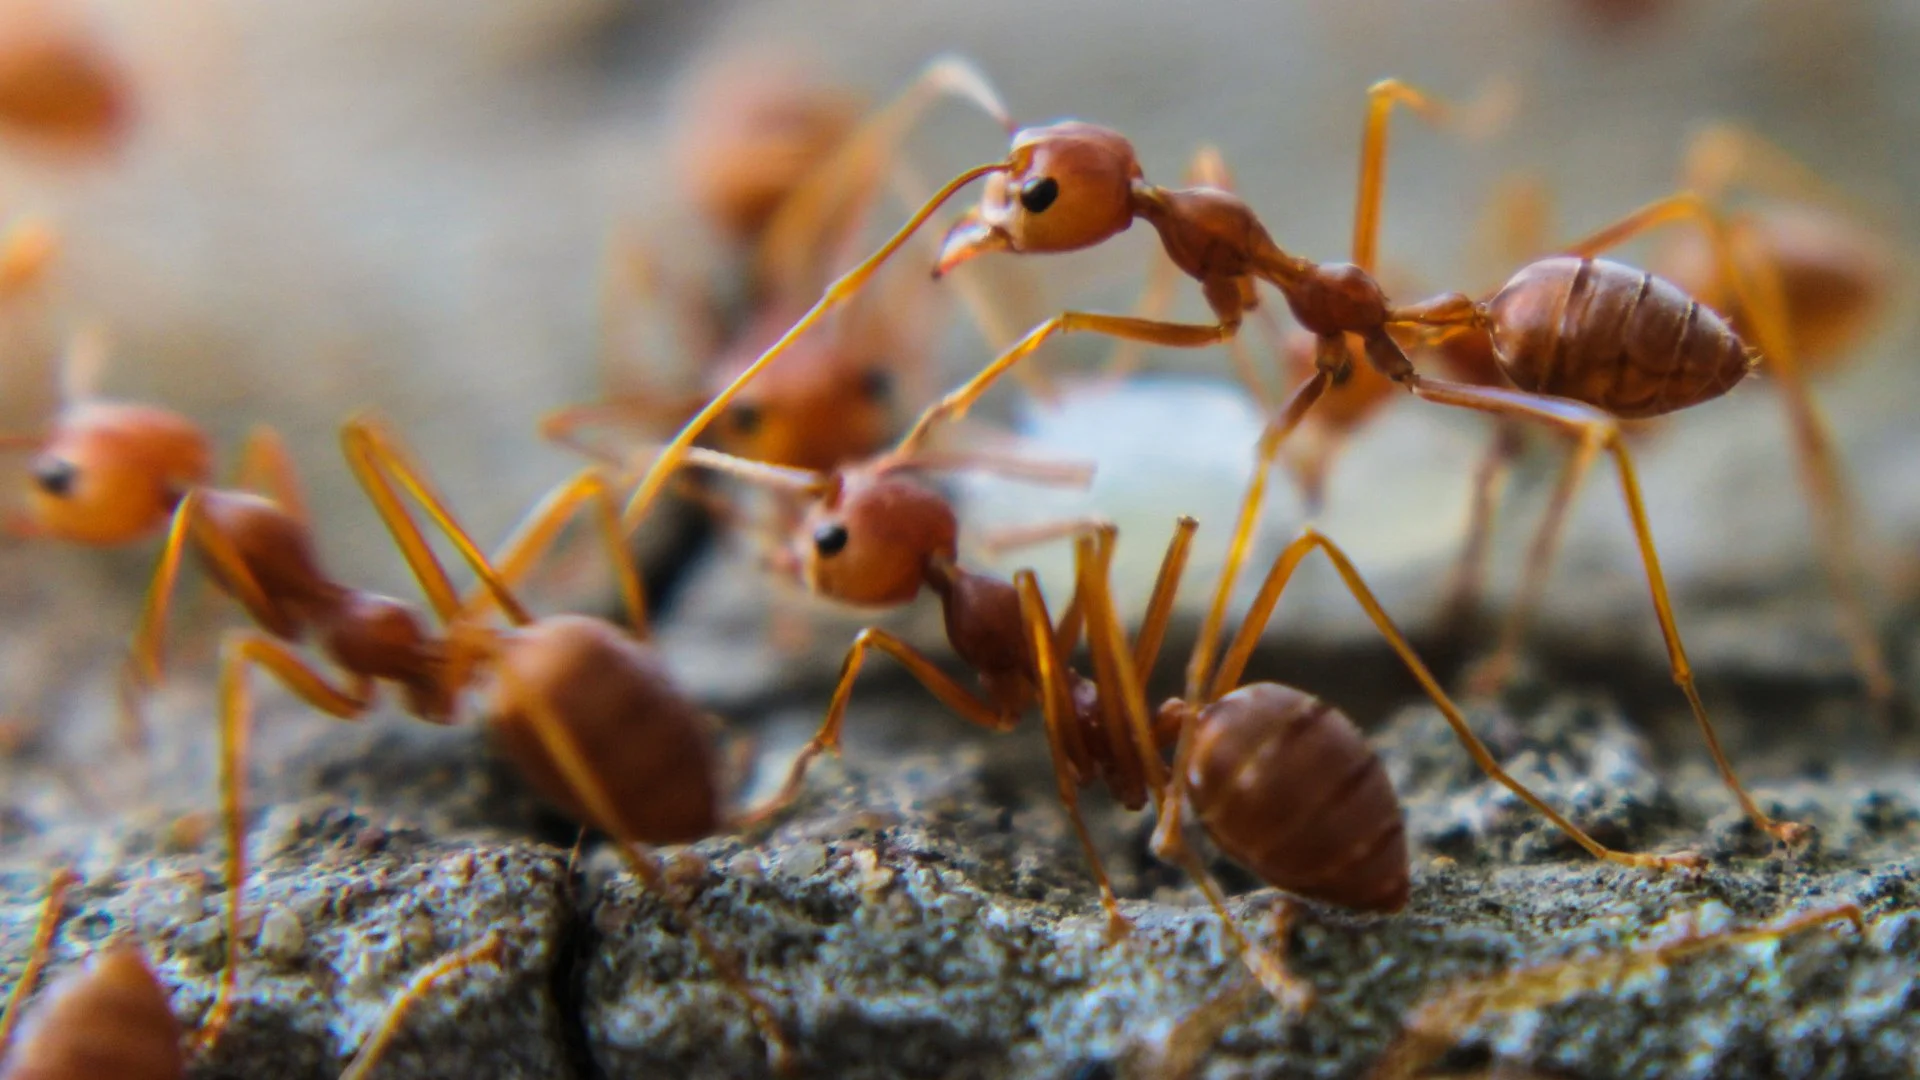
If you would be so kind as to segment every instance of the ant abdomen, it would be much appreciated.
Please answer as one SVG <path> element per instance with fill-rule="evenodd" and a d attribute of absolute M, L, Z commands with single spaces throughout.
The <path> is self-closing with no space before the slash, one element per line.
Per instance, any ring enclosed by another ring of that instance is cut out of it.
<path fill-rule="evenodd" d="M 1402 909 L 1410 896 L 1409 863 L 1400 806 L 1390 779 L 1374 751 L 1347 717 L 1329 704 L 1303 692 L 1274 683 L 1254 683 L 1221 697 L 1198 713 L 1185 786 L 1195 813 L 1223 852 L 1268 883 L 1300 896 L 1361 911 L 1392 912 Z"/>
<path fill-rule="evenodd" d="M 1563 256 L 1539 260 L 1521 269 L 1487 305 L 1495 349 L 1508 376 L 1521 390 L 1582 401 L 1623 419 L 1649 418 L 1693 406 L 1724 394 L 1750 372 L 1754 358 L 1723 317 L 1661 277 L 1611 261 Z"/>
<path fill-rule="evenodd" d="M 108 947 L 81 969 L 56 982 L 29 1016 L 0 1072 L 0 1080 L 66 1080 L 108 1076 L 129 1080 L 175 1080 L 184 1075 L 180 1027 L 164 991 L 137 945 L 121 944 Z"/>
<path fill-rule="evenodd" d="M 541 739 L 527 702 L 538 702 L 564 727 L 584 760 L 601 777 L 627 834 L 648 844 L 686 843 L 715 834 L 723 826 L 723 794 L 716 779 L 721 775 L 704 712 L 675 686 L 653 652 L 610 623 L 589 617 L 564 615 L 545 618 L 501 636 L 498 664 L 502 674 L 490 727 L 502 750 L 543 797 L 574 821 L 600 823 L 585 808 Z"/>

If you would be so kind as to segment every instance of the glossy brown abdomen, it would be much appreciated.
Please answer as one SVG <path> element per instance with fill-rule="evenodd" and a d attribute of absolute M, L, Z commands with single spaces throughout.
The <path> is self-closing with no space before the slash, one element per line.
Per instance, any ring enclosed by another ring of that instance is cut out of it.
<path fill-rule="evenodd" d="M 1269 883 L 1300 896 L 1364 911 L 1393 912 L 1405 907 L 1410 891 L 1406 838 L 1397 796 L 1376 754 L 1349 720 L 1330 705 L 1300 691 L 1270 683 L 1254 683 L 1221 698 L 1200 713 L 1186 782 L 1192 807 L 1222 851 Z"/>
<path fill-rule="evenodd" d="M 1745 345 L 1720 316 L 1672 284 L 1651 274 L 1607 260 L 1556 257 L 1536 261 L 1519 271 L 1488 305 L 1495 351 L 1509 378 L 1519 389 L 1581 401 L 1624 419 L 1649 418 L 1689 407 L 1722 395 L 1745 377 L 1754 363 Z"/>
<path fill-rule="evenodd" d="M 534 696 L 565 725 L 575 745 L 599 779 L 630 837 L 651 844 L 684 843 L 714 834 L 721 818 L 721 793 L 716 786 L 717 767 L 704 713 L 675 687 L 651 651 L 608 622 L 580 616 L 554 616 L 512 632 L 504 641 L 500 662 L 509 679 L 500 692 L 501 709 L 493 719 L 493 730 L 507 756 L 544 797 L 575 821 L 590 821 L 586 808 L 548 754 L 521 695 Z"/>
<path fill-rule="evenodd" d="M 176 1080 L 186 1074 L 179 1027 L 167 995 L 136 945 L 112 945 L 81 969 L 57 981 L 30 1013 L 0 1072 L 0 1080 Z"/>

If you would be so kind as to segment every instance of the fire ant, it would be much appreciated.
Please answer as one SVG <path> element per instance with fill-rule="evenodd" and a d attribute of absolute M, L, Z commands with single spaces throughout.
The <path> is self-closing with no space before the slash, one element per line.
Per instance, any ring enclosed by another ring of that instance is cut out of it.
<path fill-rule="evenodd" d="M 1897 259 L 1884 240 L 1835 208 L 1842 203 L 1811 170 L 1769 142 L 1740 127 L 1716 124 L 1693 135 L 1684 154 L 1678 189 L 1715 206 L 1743 188 L 1782 197 L 1742 201 L 1723 215 L 1721 250 L 1708 234 L 1680 232 L 1653 251 L 1652 271 L 1724 317 L 1737 336 L 1756 341 L 1778 382 L 1816 524 L 1816 541 L 1839 608 L 1840 628 L 1873 700 L 1885 702 L 1894 688 L 1856 580 L 1854 509 L 1838 470 L 1825 424 L 1803 376 L 1837 367 L 1867 334 L 1887 305 Z M 1578 459 L 1569 463 L 1540 524 L 1496 651 L 1476 672 L 1475 681 L 1483 690 L 1496 690 L 1510 672 L 1585 468 Z M 1542 251 L 1545 213 L 1542 196 L 1522 191 L 1506 194 L 1500 204 L 1514 243 Z M 1493 451 L 1476 480 L 1476 512 L 1470 536 L 1483 541 L 1493 511 L 1491 490 L 1518 445 L 1507 439 Z M 1485 335 L 1449 337 L 1440 348 L 1455 363 L 1487 369 L 1498 365 Z M 1758 303 L 1741 302 L 1743 279 Z M 1462 567 L 1479 557 L 1471 541 Z"/>
<path fill-rule="evenodd" d="M 0 1026 L 0 1080 L 184 1080 L 191 1055 L 164 988 L 140 945 L 124 939 L 109 944 L 83 965 L 54 983 L 23 1018 L 22 1008 L 50 954 L 68 892 L 77 878 L 64 868 L 53 874 L 27 965 L 11 993 Z M 450 975 L 498 960 L 503 947 L 499 935 L 490 933 L 476 943 L 448 954 L 421 971 L 395 996 L 340 1079 L 362 1080 L 379 1060 L 412 1006 Z M 17 1046 L 12 1038 L 17 1025 L 23 1029 Z M 195 1041 L 199 1049 L 211 1044 L 205 1040 Z"/>
<path fill-rule="evenodd" d="M 852 688 L 870 651 L 892 656 L 940 701 L 968 721 L 998 733 L 1012 730 L 1029 707 L 1041 705 L 1060 794 L 1099 888 L 1112 939 L 1129 929 L 1078 806 L 1079 789 L 1099 781 L 1129 810 L 1153 800 L 1160 817 L 1153 848 L 1194 876 L 1262 982 L 1283 1002 L 1304 1002 L 1306 990 L 1251 946 L 1226 911 L 1224 896 L 1182 837 L 1182 809 L 1187 803 L 1219 847 L 1268 882 L 1297 895 L 1368 911 L 1397 912 L 1409 898 L 1409 871 L 1398 800 L 1372 749 L 1340 711 L 1296 689 L 1267 682 L 1235 687 L 1295 567 L 1316 547 L 1327 554 L 1357 600 L 1455 730 L 1476 763 L 1597 857 L 1629 866 L 1697 869 L 1705 863 L 1695 854 L 1649 855 L 1613 851 L 1590 837 L 1500 768 L 1334 543 L 1310 528 L 1281 555 L 1217 671 L 1204 643 L 1192 657 L 1187 695 L 1150 710 L 1141 680 L 1161 649 L 1196 523 L 1182 518 L 1165 555 L 1137 639 L 1130 647 L 1111 600 L 1110 569 L 1117 530 L 1105 521 L 1068 521 L 1030 531 L 1026 541 L 1073 536 L 1077 582 L 1059 621 L 1051 618 L 1031 571 L 1021 571 L 1011 583 L 958 566 L 956 515 L 943 497 L 910 476 L 929 462 L 905 444 L 872 463 L 823 475 L 776 468 L 694 447 L 685 461 L 806 497 L 811 503 L 793 540 L 793 562 L 815 594 L 861 606 L 901 606 L 928 589 L 940 599 L 949 644 L 981 681 L 978 692 L 955 680 L 908 643 L 877 627 L 863 629 L 849 649 L 825 719 L 761 814 L 774 813 L 796 798 L 808 767 L 822 753 L 837 752 Z M 1091 680 L 1065 663 L 1084 628 L 1093 656 Z M 1268 770 L 1252 782 L 1245 766 L 1257 760 Z M 1245 560 L 1244 544 L 1229 559 Z"/>
<path fill-rule="evenodd" d="M 930 63 L 891 103 L 859 122 L 853 94 L 803 77 L 780 60 L 723 65 L 702 81 L 696 109 L 684 124 L 678 154 L 689 198 L 708 221 L 746 252 L 741 306 L 748 313 L 743 327 L 732 333 L 720 298 L 666 279 L 663 270 L 636 239 L 616 242 L 605 305 L 609 326 L 635 292 L 674 312 L 676 335 L 687 354 L 705 357 L 710 391 L 725 385 L 802 311 L 858 232 L 898 144 L 930 106 L 947 95 L 970 101 L 1009 129 L 1004 107 L 980 73 L 965 60 L 945 56 Z M 714 434 L 713 446 L 738 456 L 797 468 L 827 469 L 876 454 L 894 434 L 898 374 L 918 367 L 927 335 L 903 331 L 922 322 L 905 291 L 851 311 L 827 334 L 807 339 L 798 358 L 731 407 Z M 680 424 L 706 399 L 644 389 L 612 390 L 620 379 L 610 348 L 602 351 L 604 401 L 562 408 L 542 418 L 543 438 L 618 466 L 623 459 L 580 437 L 582 429 L 610 424 Z M 963 287 L 962 301 L 986 333 L 1010 337 L 979 288 Z M 924 284 L 902 280 L 927 295 Z"/>
<path fill-rule="evenodd" d="M 452 723 L 464 692 L 486 686 L 488 731 L 536 790 L 570 817 L 606 831 L 637 878 L 668 901 L 729 989 L 740 997 L 784 1070 L 792 1051 L 772 1012 L 669 887 L 659 858 L 640 846 L 692 842 L 752 817 L 727 810 L 720 760 L 703 710 L 680 692 L 645 641 L 645 602 L 637 572 L 620 554 L 617 508 L 601 470 L 591 467 L 554 489 L 528 515 L 494 561 L 481 552 L 394 438 L 372 419 L 358 417 L 341 428 L 344 455 L 444 627 L 435 635 L 414 605 L 337 583 L 317 563 L 308 526 L 269 499 L 237 491 L 195 487 L 179 502 L 145 607 L 131 660 L 143 687 L 159 680 L 166 613 L 186 547 L 197 550 L 218 586 L 241 603 L 259 629 L 231 632 L 222 645 L 219 682 L 220 781 L 227 824 L 227 873 L 233 882 L 244 878 L 243 794 L 251 672 L 261 668 L 307 704 L 339 719 L 356 720 L 373 709 L 379 683 L 395 683 L 410 714 L 434 724 Z M 537 560 L 572 516 L 591 511 L 614 561 L 633 630 L 584 616 L 533 617 L 514 596 L 509 583 Z M 411 498 L 479 577 L 484 594 L 463 600 L 404 500 Z M 228 909 L 228 961 L 207 1027 L 217 1033 L 229 1016 L 237 971 L 238 909 Z M 345 678 L 332 677 L 292 649 L 309 634 Z M 492 628 L 484 616 L 497 604 L 512 628 Z"/>
<path fill-rule="evenodd" d="M 1367 269 L 1378 223 L 1378 180 L 1384 168 L 1388 103 L 1425 96 L 1393 79 L 1370 90 L 1354 263 L 1317 263 L 1280 249 L 1244 200 L 1213 188 L 1165 189 L 1147 182 L 1129 142 L 1116 131 L 1077 120 L 1019 131 L 1005 160 L 972 167 L 950 180 L 870 257 L 833 283 L 810 310 L 691 420 L 657 457 L 629 501 L 622 524 L 630 532 L 700 433 L 811 325 L 853 296 L 938 208 L 974 179 L 988 179 L 982 202 L 948 233 L 936 271 L 945 271 L 985 251 L 1062 252 L 1096 246 L 1142 219 L 1155 229 L 1168 256 L 1199 285 L 1217 321 L 1190 324 L 1072 311 L 1048 319 L 922 415 L 899 444 L 910 451 L 939 419 L 961 417 L 995 380 L 1055 334 L 1088 331 L 1165 346 L 1201 347 L 1230 339 L 1257 300 L 1256 281 L 1278 288 L 1296 320 L 1316 337 L 1315 368 L 1274 413 L 1256 448 L 1255 479 L 1234 532 L 1233 550 L 1245 549 L 1257 522 L 1268 463 L 1322 395 L 1358 368 L 1348 341 L 1355 336 L 1368 366 L 1422 400 L 1545 425 L 1580 441 L 1570 469 L 1581 474 L 1602 451 L 1613 457 L 1672 670 L 1725 782 L 1756 826 L 1789 846 L 1805 839 L 1806 827 L 1767 816 L 1741 786 L 1714 733 L 1679 634 L 1620 420 L 1659 415 L 1718 397 L 1747 376 L 1755 358 L 1724 321 L 1670 284 L 1643 272 L 1593 257 L 1639 232 L 1673 220 L 1694 220 L 1710 231 L 1732 287 L 1756 322 L 1762 352 L 1790 365 L 1790 349 L 1772 329 L 1780 305 L 1754 301 L 1755 285 L 1728 257 L 1721 214 L 1699 198 L 1683 194 L 1658 201 L 1554 257 L 1526 265 L 1487 302 L 1453 292 L 1405 307 L 1393 305 Z M 1395 334 L 1488 335 L 1512 389 L 1434 379 L 1417 372 Z M 1235 581 L 1222 575 L 1197 656 L 1210 657 Z M 1571 324 L 1558 315 L 1568 310 L 1584 313 Z"/>

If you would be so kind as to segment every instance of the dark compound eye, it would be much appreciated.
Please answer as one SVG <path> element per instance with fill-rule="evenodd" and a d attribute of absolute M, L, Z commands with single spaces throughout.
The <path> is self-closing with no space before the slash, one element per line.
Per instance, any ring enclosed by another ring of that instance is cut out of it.
<path fill-rule="evenodd" d="M 751 435 L 759 429 L 763 420 L 762 410 L 757 406 L 749 404 L 739 404 L 732 407 L 728 412 L 729 423 L 735 432 L 742 435 Z"/>
<path fill-rule="evenodd" d="M 34 483 L 48 495 L 61 498 L 68 496 L 72 491 L 78 476 L 78 470 L 71 462 L 56 458 L 39 458 L 31 466 L 31 473 Z"/>
<path fill-rule="evenodd" d="M 1028 180 L 1020 187 L 1019 200 L 1024 209 L 1031 213 L 1041 213 L 1048 209 L 1057 199 L 1059 192 L 1058 182 L 1052 177 L 1042 177 Z"/>
<path fill-rule="evenodd" d="M 860 381 L 860 393 L 870 400 L 881 401 L 891 398 L 894 382 L 892 374 L 888 371 L 875 368 L 863 372 Z"/>
<path fill-rule="evenodd" d="M 815 531 L 813 538 L 816 550 L 821 557 L 831 557 L 842 551 L 848 543 L 849 536 L 845 526 L 837 523 L 822 526 Z"/>

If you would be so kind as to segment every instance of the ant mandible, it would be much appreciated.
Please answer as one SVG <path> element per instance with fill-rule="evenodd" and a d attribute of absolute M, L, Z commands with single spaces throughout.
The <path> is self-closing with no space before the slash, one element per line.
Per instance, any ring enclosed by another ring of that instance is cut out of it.
<path fill-rule="evenodd" d="M 86 963 L 52 984 L 30 1011 L 22 1009 L 50 955 L 68 892 L 78 879 L 63 868 L 52 876 L 27 964 L 10 995 L 0 1025 L 0 1080 L 184 1080 L 191 1056 L 165 990 L 140 946 L 126 939 L 109 943 Z M 339 1080 L 363 1080 L 390 1044 L 408 1010 L 437 984 L 451 975 L 499 959 L 503 943 L 497 934 L 488 934 L 476 943 L 448 954 L 416 974 L 391 1002 Z M 16 1027 L 23 1029 L 18 1043 L 13 1042 Z"/>
<path fill-rule="evenodd" d="M 200 553 L 216 584 L 240 602 L 260 629 L 230 633 L 222 646 L 219 678 L 220 780 L 227 823 L 227 872 L 232 882 L 244 878 L 243 804 L 251 671 L 261 668 L 305 702 L 339 719 L 359 719 L 374 707 L 378 683 L 396 683 L 409 713 L 430 723 L 451 723 L 463 692 L 490 678 L 489 732 L 535 790 L 570 817 L 606 831 L 637 878 L 669 903 L 730 991 L 744 1003 L 784 1072 L 792 1051 L 771 1010 L 667 885 L 663 866 L 642 844 L 685 843 L 715 834 L 736 820 L 725 807 L 721 766 L 704 711 L 678 689 L 645 643 L 645 603 L 636 569 L 621 554 L 617 507 L 601 471 L 591 467 L 556 488 L 531 511 L 494 562 L 481 552 L 394 438 L 369 417 L 345 423 L 340 436 L 347 460 L 445 629 L 436 636 L 413 605 L 337 583 L 318 566 L 308 527 L 267 498 L 210 488 L 195 488 L 180 502 L 148 597 L 131 659 L 142 686 L 158 681 L 167 608 L 187 546 Z M 600 619 L 567 615 L 535 618 L 513 597 L 509 581 L 533 565 L 573 515 L 590 510 L 615 562 L 633 633 Z M 403 499 L 414 499 L 481 581 L 485 596 L 463 600 Z M 228 960 L 206 1031 L 217 1035 L 231 1014 L 239 947 L 238 906 L 228 909 Z M 346 679 L 332 678 L 291 647 L 310 634 Z M 498 630 L 484 621 L 492 604 L 504 611 L 512 627 Z"/>

